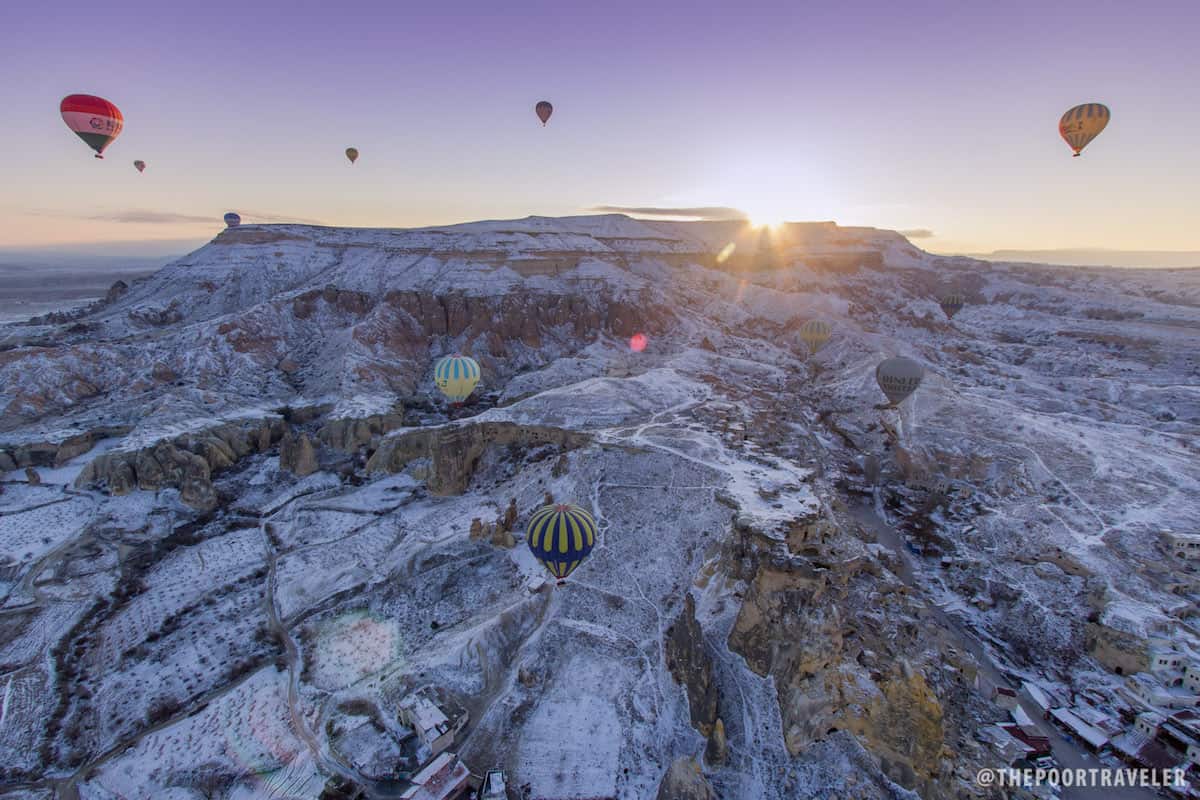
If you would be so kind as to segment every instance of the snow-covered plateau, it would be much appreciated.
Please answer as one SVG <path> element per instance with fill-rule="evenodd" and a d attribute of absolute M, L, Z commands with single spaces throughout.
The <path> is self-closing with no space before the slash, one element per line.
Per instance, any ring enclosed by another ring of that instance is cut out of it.
<path fill-rule="evenodd" d="M 460 776 L 504 770 L 509 798 L 999 798 L 973 780 L 979 769 L 1010 764 L 1012 754 L 981 732 L 1013 714 L 994 698 L 998 686 L 1049 697 L 1118 736 L 1144 708 L 1128 682 L 1163 651 L 1200 665 L 1200 581 L 1185 543 L 1200 530 L 1200 269 L 1137 270 L 994 263 L 926 254 L 895 232 L 813 223 L 758 230 L 740 222 L 656 222 L 609 215 L 483 222 L 413 231 L 254 224 L 226 230 L 203 248 L 82 308 L 0 328 L 0 797 L 74 800 L 448 797 Z M 556 586 L 525 546 L 524 523 L 548 496 L 585 507 L 597 519 L 598 546 L 565 584 Z M 465 405 L 448 406 L 432 383 L 433 361 L 456 352 L 476 358 L 484 378 Z M 922 385 L 898 407 L 888 407 L 873 377 L 877 363 L 900 354 L 925 365 Z M 1037 713 L 1060 765 L 1098 763 Z M 831 324 L 830 342 L 811 355 L 799 328 L 813 318 Z M 440 751 L 454 754 L 431 783 L 422 769 Z M 948 321 L 937 300 L 961 294 L 967 305 Z"/>

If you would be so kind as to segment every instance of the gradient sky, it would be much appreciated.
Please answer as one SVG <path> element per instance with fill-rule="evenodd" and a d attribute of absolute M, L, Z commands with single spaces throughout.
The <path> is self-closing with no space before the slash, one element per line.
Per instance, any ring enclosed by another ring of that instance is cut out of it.
<path fill-rule="evenodd" d="M 733 206 L 768 217 L 931 230 L 918 244 L 937 251 L 1078 247 L 1176 250 L 1200 249 L 1200 157 L 1194 135 L 1200 128 L 1200 2 L 1040 2 L 596 2 L 223 2 L 186 3 L 54 0 L 13 5 L 0 25 L 0 61 L 6 152 L 0 167 L 0 245 L 23 246 L 95 241 L 208 238 L 221 228 L 220 214 L 235 208 L 249 221 L 292 220 L 356 226 L 415 226 L 477 219 L 582 213 L 595 206 Z M 72 92 L 100 94 L 122 108 L 127 128 L 101 161 L 61 123 L 57 103 Z M 1110 127 L 1076 160 L 1056 133 L 1057 119 L 1071 104 L 1104 101 L 1114 112 Z M 542 130 L 531 108 L 542 97 L 556 105 L 550 126 Z M 352 168 L 341 154 L 348 144 L 363 152 Z M 135 157 L 149 162 L 142 176 L 130 164 Z"/>

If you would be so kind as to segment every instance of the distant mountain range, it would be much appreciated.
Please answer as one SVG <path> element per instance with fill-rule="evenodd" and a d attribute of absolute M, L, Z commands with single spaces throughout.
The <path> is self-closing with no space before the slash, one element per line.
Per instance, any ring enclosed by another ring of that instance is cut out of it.
<path fill-rule="evenodd" d="M 972 257 L 993 261 L 1044 263 L 1064 265 L 1162 268 L 1200 267 L 1200 251 L 1113 250 L 1098 249 L 998 250 L 987 253 L 967 253 Z"/>

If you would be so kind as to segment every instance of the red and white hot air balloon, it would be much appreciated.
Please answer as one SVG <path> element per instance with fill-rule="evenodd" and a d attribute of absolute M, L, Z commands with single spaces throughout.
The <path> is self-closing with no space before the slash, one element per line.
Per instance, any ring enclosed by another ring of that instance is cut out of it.
<path fill-rule="evenodd" d="M 60 111 L 66 125 L 96 152 L 95 158 L 103 158 L 102 152 L 120 133 L 123 127 L 123 116 L 115 105 L 100 97 L 82 94 L 72 94 L 61 100 Z"/>

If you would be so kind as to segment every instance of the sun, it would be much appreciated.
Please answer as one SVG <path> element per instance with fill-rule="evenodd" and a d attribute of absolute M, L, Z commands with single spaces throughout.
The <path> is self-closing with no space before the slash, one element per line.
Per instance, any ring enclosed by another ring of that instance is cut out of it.
<path fill-rule="evenodd" d="M 742 205 L 752 228 L 761 228 L 780 229 L 787 221 L 787 212 L 775 205 L 766 203 Z"/>

